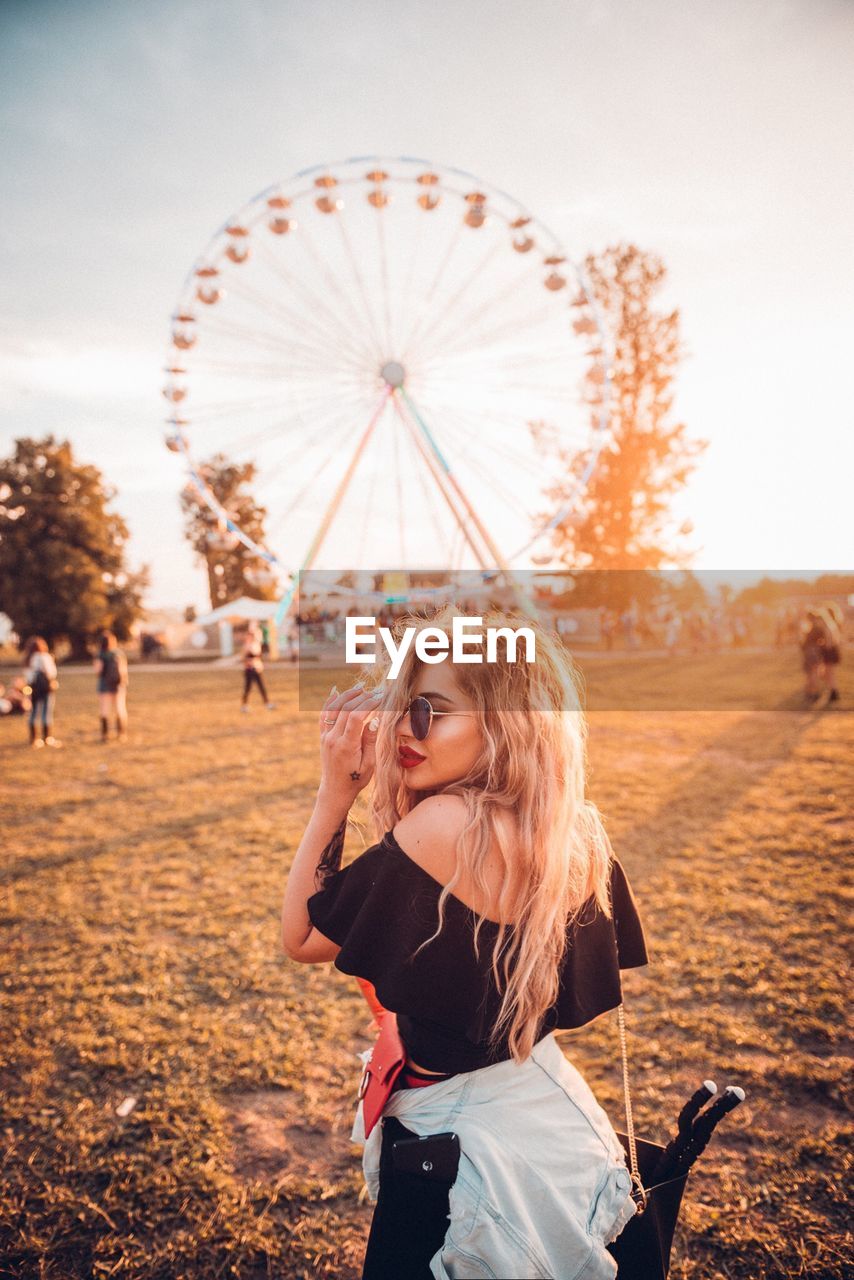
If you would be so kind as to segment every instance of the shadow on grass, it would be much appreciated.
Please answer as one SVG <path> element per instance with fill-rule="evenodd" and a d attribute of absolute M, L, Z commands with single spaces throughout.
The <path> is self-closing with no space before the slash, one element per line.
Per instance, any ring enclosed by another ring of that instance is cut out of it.
<path fill-rule="evenodd" d="M 681 839 L 695 829 L 697 796 L 708 792 L 711 775 L 716 777 L 715 795 L 719 803 L 712 820 L 717 823 L 735 809 L 744 794 L 777 768 L 783 760 L 792 755 L 803 737 L 817 719 L 814 713 L 781 716 L 763 711 L 744 714 L 762 716 L 764 723 L 762 757 L 751 756 L 751 767 L 733 770 L 729 780 L 722 787 L 720 779 L 723 772 L 719 767 L 720 756 L 729 756 L 735 762 L 743 762 L 748 736 L 745 732 L 744 715 L 699 750 L 688 770 L 680 776 L 677 785 L 662 796 L 656 810 L 642 821 L 628 827 L 623 837 L 626 847 L 644 849 L 651 839 L 666 831 Z M 788 712 L 789 708 L 781 704 L 781 711 Z"/>
<path fill-rule="evenodd" d="M 92 861 L 103 854 L 115 853 L 118 843 L 132 849 L 137 842 L 156 840 L 162 838 L 186 839 L 203 827 L 220 825 L 225 818 L 257 812 L 258 808 L 265 803 L 280 805 L 283 797 L 282 789 L 277 788 L 266 792 L 251 791 L 238 803 L 198 812 L 183 818 L 174 816 L 161 823 L 148 823 L 133 830 L 122 829 L 121 834 L 112 833 L 107 837 L 58 856 L 27 856 L 16 859 L 12 865 L 0 871 L 0 884 L 23 882 L 41 871 L 52 871 Z"/>

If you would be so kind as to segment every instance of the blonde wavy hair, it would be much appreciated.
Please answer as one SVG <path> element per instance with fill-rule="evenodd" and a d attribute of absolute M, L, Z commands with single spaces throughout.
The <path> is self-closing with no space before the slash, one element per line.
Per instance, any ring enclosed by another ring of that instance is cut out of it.
<path fill-rule="evenodd" d="M 458 842 L 456 872 L 440 894 L 438 928 L 414 953 L 438 938 L 444 923 L 445 903 L 465 871 L 484 897 L 488 889 L 483 869 L 493 841 L 504 862 L 504 877 L 498 905 L 499 927 L 490 968 L 502 1001 L 488 1044 L 494 1051 L 506 1035 L 511 1056 L 519 1063 L 531 1054 L 544 1013 L 555 1003 L 570 929 L 591 896 L 608 917 L 612 916 L 609 892 L 612 849 L 597 807 L 585 797 L 587 726 L 581 706 L 581 680 L 570 655 L 561 642 L 537 623 L 495 610 L 483 616 L 484 627 L 532 627 L 536 638 L 536 662 L 505 662 L 506 642 L 499 636 L 497 662 L 455 665 L 454 674 L 461 691 L 471 699 L 483 739 L 481 754 L 467 775 L 440 789 L 442 794 L 458 794 L 464 800 L 468 817 Z M 396 679 L 387 681 L 377 745 L 377 765 L 369 809 L 378 839 L 432 791 L 415 792 L 404 785 L 397 752 L 396 729 L 408 706 L 421 665 L 412 642 Z M 432 616 L 398 618 L 392 629 L 398 639 L 406 626 L 440 628 L 450 637 L 455 610 L 447 605 Z M 519 843 L 508 844 L 505 825 L 497 818 L 502 810 L 515 816 Z M 382 683 L 388 663 L 369 669 L 372 684 Z M 478 918 L 474 934 L 475 955 L 479 958 L 479 936 L 484 917 Z"/>

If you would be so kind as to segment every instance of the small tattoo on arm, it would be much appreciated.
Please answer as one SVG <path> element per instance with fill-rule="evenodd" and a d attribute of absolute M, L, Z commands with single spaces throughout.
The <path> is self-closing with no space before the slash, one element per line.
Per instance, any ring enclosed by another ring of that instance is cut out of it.
<path fill-rule="evenodd" d="M 328 880 L 340 869 L 343 855 L 344 840 L 347 822 L 345 817 L 323 851 L 315 873 L 315 884 L 318 891 L 324 888 Z"/>

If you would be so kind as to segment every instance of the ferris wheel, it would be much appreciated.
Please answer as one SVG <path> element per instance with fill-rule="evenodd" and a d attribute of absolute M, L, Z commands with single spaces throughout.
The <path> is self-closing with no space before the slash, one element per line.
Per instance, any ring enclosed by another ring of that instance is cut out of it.
<path fill-rule="evenodd" d="M 603 322 L 581 272 L 548 229 L 516 200 L 466 172 L 409 158 L 367 157 L 311 168 L 258 194 L 218 230 L 190 270 L 171 320 L 164 393 L 169 405 L 167 446 L 187 462 L 190 487 L 215 513 L 223 547 L 241 542 L 255 556 L 259 578 L 300 569 L 523 568 L 550 562 L 549 533 L 575 509 L 609 433 L 609 345 Z M 252 496 L 268 511 L 263 544 L 249 535 L 208 485 L 204 462 L 216 454 L 257 467 Z M 550 488 L 580 454 L 574 485 L 557 512 Z"/>

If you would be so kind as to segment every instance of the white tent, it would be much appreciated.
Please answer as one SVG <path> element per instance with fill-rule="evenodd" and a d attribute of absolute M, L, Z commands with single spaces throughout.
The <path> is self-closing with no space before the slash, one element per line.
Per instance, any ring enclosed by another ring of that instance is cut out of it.
<path fill-rule="evenodd" d="M 197 626 L 205 626 L 225 621 L 232 622 L 238 622 L 252 619 L 261 621 L 270 619 L 274 617 L 278 607 L 278 601 L 263 601 L 244 596 L 219 607 L 210 613 L 194 620 Z"/>
<path fill-rule="evenodd" d="M 278 601 L 264 601 L 244 596 L 219 607 L 206 615 L 195 619 L 196 626 L 201 628 L 216 624 L 219 631 L 220 651 L 224 659 L 230 657 L 234 651 L 232 624 L 250 621 L 272 621 L 278 608 Z M 278 645 L 274 627 L 269 628 L 270 657 L 275 659 L 278 655 Z"/>

